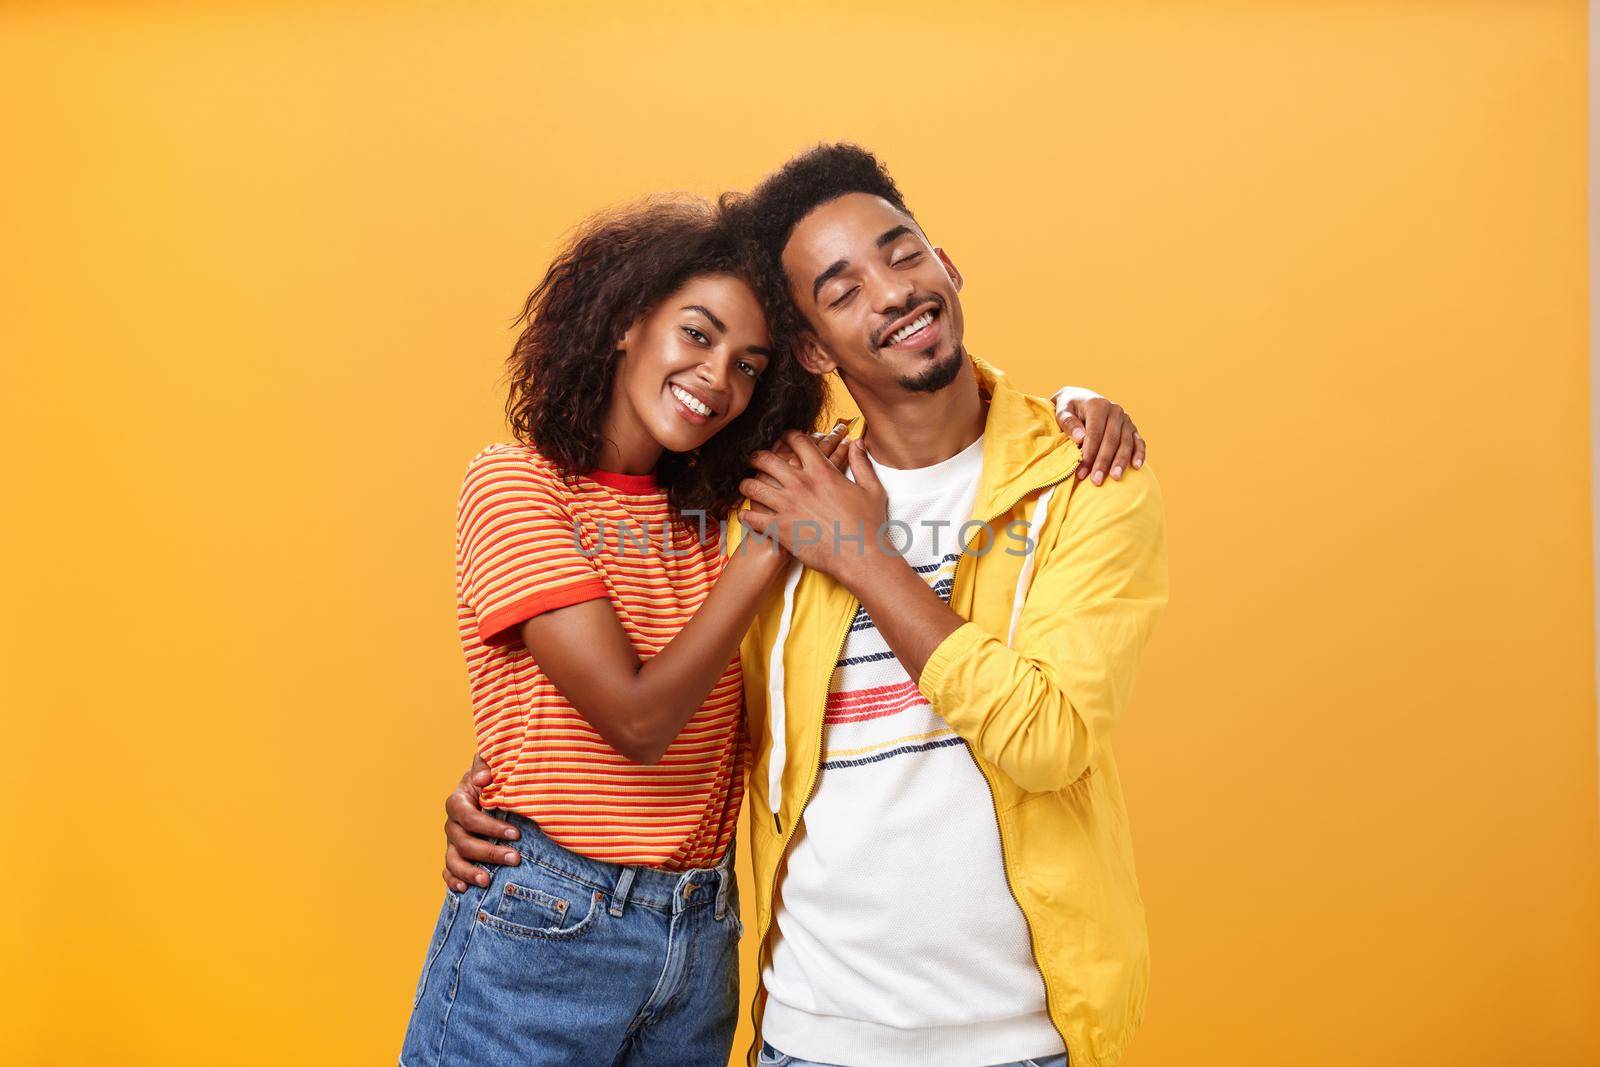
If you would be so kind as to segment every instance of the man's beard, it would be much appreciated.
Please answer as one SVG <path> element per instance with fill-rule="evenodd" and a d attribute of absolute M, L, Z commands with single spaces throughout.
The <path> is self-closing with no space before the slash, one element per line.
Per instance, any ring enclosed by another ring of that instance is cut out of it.
<path fill-rule="evenodd" d="M 963 344 L 957 344 L 948 358 L 937 362 L 914 375 L 900 378 L 899 385 L 905 390 L 916 393 L 932 393 L 940 391 L 952 383 L 961 372 L 967 360 L 967 356 Z"/>

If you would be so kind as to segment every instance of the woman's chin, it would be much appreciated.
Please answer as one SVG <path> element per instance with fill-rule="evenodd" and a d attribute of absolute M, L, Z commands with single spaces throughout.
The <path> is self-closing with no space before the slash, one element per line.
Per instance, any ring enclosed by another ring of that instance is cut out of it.
<path fill-rule="evenodd" d="M 656 436 L 664 450 L 675 453 L 687 453 L 698 449 L 714 436 L 714 430 L 702 429 L 685 425 L 680 427 L 672 427 L 662 428 L 662 432 Z"/>

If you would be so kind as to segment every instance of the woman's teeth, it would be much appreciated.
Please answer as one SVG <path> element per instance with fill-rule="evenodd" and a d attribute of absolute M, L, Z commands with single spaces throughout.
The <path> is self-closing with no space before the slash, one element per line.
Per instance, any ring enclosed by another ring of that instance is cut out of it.
<path fill-rule="evenodd" d="M 914 335 L 932 323 L 934 317 L 933 312 L 926 312 L 915 320 L 895 332 L 889 339 L 889 344 L 898 344 Z"/>
<path fill-rule="evenodd" d="M 713 410 L 686 391 L 675 385 L 670 385 L 670 391 L 674 397 L 692 412 L 703 417 L 708 417 L 713 414 Z"/>

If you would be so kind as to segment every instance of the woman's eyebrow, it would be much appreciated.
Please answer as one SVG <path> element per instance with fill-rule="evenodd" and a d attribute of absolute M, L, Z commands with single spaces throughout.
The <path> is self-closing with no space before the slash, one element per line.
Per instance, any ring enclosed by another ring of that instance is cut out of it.
<path fill-rule="evenodd" d="M 713 324 L 718 331 L 725 333 L 727 328 L 723 322 L 713 313 L 707 308 L 702 305 L 686 305 L 681 310 L 686 310 L 699 312 Z"/>

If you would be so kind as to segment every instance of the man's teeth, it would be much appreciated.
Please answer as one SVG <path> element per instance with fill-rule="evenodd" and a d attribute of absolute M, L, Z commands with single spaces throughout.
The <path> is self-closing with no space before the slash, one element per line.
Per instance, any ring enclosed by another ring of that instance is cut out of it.
<path fill-rule="evenodd" d="M 898 344 L 929 325 L 933 320 L 933 312 L 926 312 L 915 320 L 891 335 L 890 344 Z"/>
<path fill-rule="evenodd" d="M 686 391 L 675 385 L 669 386 L 673 395 L 691 411 L 704 417 L 708 417 L 713 414 L 713 410 Z"/>

